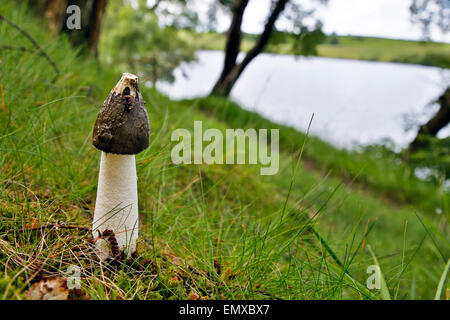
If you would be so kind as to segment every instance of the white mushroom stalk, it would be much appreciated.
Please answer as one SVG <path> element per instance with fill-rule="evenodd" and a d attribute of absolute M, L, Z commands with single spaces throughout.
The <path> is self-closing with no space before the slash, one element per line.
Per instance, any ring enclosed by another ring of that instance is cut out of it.
<path fill-rule="evenodd" d="M 135 159 L 135 155 L 119 155 L 102 152 L 101 157 L 99 178 L 93 225 L 94 238 L 104 235 L 105 230 L 111 230 L 114 234 L 116 240 L 120 250 L 125 249 L 128 254 L 135 252 L 136 248 L 136 242 L 138 235 L 138 205 L 137 182 Z M 112 251 L 110 247 L 110 243 L 105 239 L 100 239 L 96 241 L 98 252 L 103 260 L 112 255 Z"/>
<path fill-rule="evenodd" d="M 93 235 L 96 240 L 96 250 L 99 257 L 103 260 L 109 257 L 114 257 L 119 251 L 123 251 L 128 256 L 136 251 L 136 243 L 138 236 L 138 197 L 135 155 L 148 147 L 149 143 L 149 123 L 145 105 L 137 84 L 137 76 L 125 72 L 122 77 L 106 99 L 95 123 L 93 135 L 93 144 L 97 149 L 102 150 L 98 185 L 93 224 Z"/>

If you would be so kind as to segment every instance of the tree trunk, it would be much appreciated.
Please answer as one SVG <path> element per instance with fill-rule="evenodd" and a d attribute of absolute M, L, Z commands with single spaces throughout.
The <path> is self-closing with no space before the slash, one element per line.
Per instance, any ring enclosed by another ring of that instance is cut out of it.
<path fill-rule="evenodd" d="M 88 37 L 89 33 L 89 22 L 91 14 L 90 13 L 90 8 L 92 5 L 92 0 L 66 0 L 66 8 L 73 5 L 79 6 L 81 13 L 81 29 L 74 29 L 72 30 L 67 28 L 66 22 L 70 15 L 66 13 L 66 9 L 64 11 L 63 22 L 61 32 L 67 34 L 71 42 L 74 47 L 82 47 L 85 52 L 87 51 L 89 39 Z"/>
<path fill-rule="evenodd" d="M 235 5 L 233 12 L 233 19 L 228 33 L 226 50 L 225 51 L 225 61 L 223 70 L 211 93 L 211 94 L 216 95 L 228 96 L 230 93 L 234 85 L 248 64 L 259 54 L 260 54 L 270 38 L 272 32 L 276 21 L 281 13 L 284 9 L 286 4 L 289 0 L 278 0 L 270 16 L 265 25 L 264 30 L 254 47 L 248 52 L 241 63 L 237 64 L 236 60 L 239 53 L 241 38 L 241 32 L 240 28 L 242 23 L 242 18 L 248 1 L 238 0 Z"/>
<path fill-rule="evenodd" d="M 49 23 L 49 27 L 52 32 L 59 32 L 61 29 L 64 22 L 65 10 L 66 10 L 67 2 L 66 0 L 47 0 L 44 9 L 44 16 L 48 19 Z"/>
<path fill-rule="evenodd" d="M 94 56 L 98 56 L 98 46 L 100 37 L 101 25 L 106 7 L 107 0 L 96 0 L 93 5 L 88 26 L 88 33 L 87 37 L 90 51 Z"/>
<path fill-rule="evenodd" d="M 64 19 L 65 9 L 67 5 L 67 0 L 35 0 L 28 2 L 29 4 L 40 17 L 44 16 L 48 20 L 49 26 L 52 32 L 59 32 L 61 28 Z M 22 0 L 19 2 L 23 2 Z"/>
<path fill-rule="evenodd" d="M 107 4 L 107 0 L 36 0 L 33 5 L 38 15 L 45 16 L 48 20 L 50 29 L 55 32 L 67 34 L 73 46 L 78 47 L 80 46 L 85 48 L 90 53 L 96 56 L 98 55 L 98 46 L 100 35 L 101 25 Z M 69 16 L 66 11 L 67 7 L 72 5 L 76 5 L 80 8 L 81 14 L 81 29 L 69 30 L 66 25 L 66 22 Z"/>
<path fill-rule="evenodd" d="M 440 107 L 437 113 L 425 124 L 421 126 L 416 137 L 411 143 L 409 147 L 409 151 L 413 152 L 419 149 L 426 147 L 427 143 L 421 137 L 425 135 L 436 136 L 438 132 L 450 122 L 450 87 L 439 97 L 438 102 Z"/>
<path fill-rule="evenodd" d="M 249 1 L 250 0 L 237 0 L 234 4 L 232 9 L 233 15 L 232 21 L 230 27 L 228 31 L 225 52 L 224 66 L 221 74 L 213 90 L 213 91 L 223 91 L 219 88 L 227 76 L 232 70 L 236 64 L 236 60 L 238 56 L 240 50 L 241 38 L 241 27 L 244 13 Z"/>

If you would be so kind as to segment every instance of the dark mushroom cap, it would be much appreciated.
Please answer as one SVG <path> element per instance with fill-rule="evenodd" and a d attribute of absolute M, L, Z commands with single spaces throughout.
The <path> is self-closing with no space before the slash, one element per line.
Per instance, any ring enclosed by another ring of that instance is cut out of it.
<path fill-rule="evenodd" d="M 93 145 L 98 149 L 107 153 L 122 154 L 136 154 L 146 149 L 149 145 L 149 121 L 147 112 L 144 101 L 138 87 L 138 77 L 129 73 L 124 73 L 118 83 L 111 91 L 104 103 L 97 117 L 93 132 Z"/>

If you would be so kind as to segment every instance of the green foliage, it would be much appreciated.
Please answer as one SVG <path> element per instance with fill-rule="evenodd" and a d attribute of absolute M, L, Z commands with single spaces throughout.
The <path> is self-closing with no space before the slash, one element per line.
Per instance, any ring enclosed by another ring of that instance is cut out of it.
<path fill-rule="evenodd" d="M 20 270 L 16 270 L 11 272 L 6 276 L 0 269 L 0 300 L 19 300 L 25 298 L 21 288 L 25 285 L 23 277 L 18 277 L 20 274 Z"/>
<path fill-rule="evenodd" d="M 336 33 L 334 33 L 329 36 L 328 36 L 326 40 L 328 44 L 334 45 L 338 45 L 339 43 L 339 38 Z"/>
<path fill-rule="evenodd" d="M 348 153 L 312 137 L 306 141 L 304 158 L 295 153 L 305 141 L 305 135 L 291 128 L 277 125 L 226 100 L 213 97 L 189 101 L 172 101 L 154 89 L 141 88 L 148 109 L 152 131 L 150 148 L 136 156 L 139 188 L 140 236 L 137 256 L 130 261 L 117 261 L 117 267 L 101 265 L 90 255 L 91 232 L 64 229 L 28 230 L 34 224 L 61 223 L 88 227 L 92 223 L 100 153 L 91 146 L 92 129 L 100 105 L 122 74 L 91 59 L 83 60 L 64 37 L 55 39 L 45 30 L 35 27 L 42 24 L 14 1 L 0 2 L 0 11 L 29 32 L 45 49 L 62 71 L 56 79 L 47 61 L 39 55 L 21 51 L 0 50 L 0 78 L 4 91 L 0 119 L 0 298 L 24 299 L 37 269 L 45 275 L 64 276 L 69 265 L 81 267 L 82 289 L 93 299 L 179 299 L 198 298 L 223 299 L 380 299 L 381 292 L 366 290 L 366 267 L 374 263 L 366 249 L 369 243 L 377 256 L 392 299 L 407 299 L 409 291 L 414 291 L 412 298 L 433 298 L 440 285 L 449 250 L 447 228 L 448 206 L 443 208 L 444 214 L 413 214 L 415 207 L 422 208 L 421 202 L 429 201 L 434 209 L 440 191 L 433 184 L 412 179 L 408 170 L 385 154 Z M 218 128 L 223 134 L 227 128 L 280 128 L 280 172 L 273 176 L 260 176 L 258 165 L 175 165 L 170 161 L 171 133 L 177 128 L 192 128 L 194 120 L 202 120 L 204 128 Z M 0 39 L 4 45 L 26 46 L 28 42 L 6 24 L 0 21 Z M 391 193 L 416 193 L 416 202 L 394 202 L 382 196 L 383 186 Z M 361 184 L 352 183 L 360 172 L 364 173 Z"/>
<path fill-rule="evenodd" d="M 422 29 L 425 37 L 429 37 L 430 32 L 430 28 L 435 26 L 439 28 L 444 32 L 450 31 L 450 6 L 447 0 L 411 0 L 410 10 L 412 21 L 418 23 L 422 25 Z"/>
<path fill-rule="evenodd" d="M 292 33 L 279 31 L 275 30 L 273 31 L 265 51 L 272 52 L 277 52 L 279 46 L 284 46 L 283 50 L 288 50 L 291 54 L 307 56 L 311 56 L 318 55 L 317 47 L 327 39 L 326 35 L 322 32 L 322 24 L 318 22 L 312 29 L 306 26 L 301 26 L 298 33 Z M 245 38 L 250 40 L 255 41 L 254 35 L 247 35 Z"/>
<path fill-rule="evenodd" d="M 439 138 L 427 135 L 424 135 L 419 137 L 421 145 L 427 146 L 407 156 L 408 161 L 415 167 L 420 168 L 427 168 L 429 172 L 425 178 L 436 183 L 442 183 L 449 179 L 450 179 L 450 137 L 439 139 Z"/>
<path fill-rule="evenodd" d="M 302 28 L 302 31 L 298 34 L 276 31 L 273 32 L 270 39 L 265 51 L 270 52 L 277 52 L 279 46 L 289 47 L 289 51 L 293 54 L 307 56 L 312 56 L 318 54 L 317 46 L 326 40 L 326 35 L 322 32 L 320 24 L 311 30 L 306 27 Z M 252 35 L 247 35 L 245 39 L 253 40 L 254 36 Z"/>
<path fill-rule="evenodd" d="M 144 80 L 154 82 L 161 80 L 173 81 L 173 70 L 183 61 L 190 61 L 194 59 L 194 48 L 180 38 L 175 30 L 169 27 L 161 28 L 156 13 L 150 9 L 141 1 L 136 8 L 129 3 L 122 0 L 118 0 L 109 2 L 102 31 L 100 50 L 101 60 L 122 70 L 128 70 L 137 74 Z"/>
<path fill-rule="evenodd" d="M 293 49 L 295 53 L 300 55 L 307 56 L 318 55 L 317 46 L 325 41 L 326 35 L 323 33 L 321 25 L 319 24 L 312 30 L 306 29 L 308 28 L 303 28 L 301 32 L 298 37 L 298 40 L 294 43 L 294 47 Z"/>

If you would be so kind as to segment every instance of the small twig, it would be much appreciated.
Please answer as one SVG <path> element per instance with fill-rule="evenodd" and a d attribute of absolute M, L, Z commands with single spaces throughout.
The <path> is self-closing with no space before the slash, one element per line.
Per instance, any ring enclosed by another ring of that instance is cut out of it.
<path fill-rule="evenodd" d="M 27 228 L 19 229 L 17 232 L 35 231 L 42 231 L 46 229 L 53 229 L 51 228 L 58 229 L 73 229 L 85 231 L 91 231 L 91 228 L 78 226 L 69 225 L 53 224 L 46 224 L 48 225 L 39 226 L 41 227 Z M 12 230 L 9 231 L 12 232 Z"/>
<path fill-rule="evenodd" d="M 0 45 L 0 49 L 14 50 L 19 51 L 26 52 L 43 56 L 41 52 L 37 51 L 24 47 L 20 46 L 18 47 L 6 45 L 2 45 L 1 47 Z"/>
<path fill-rule="evenodd" d="M 58 68 L 54 62 L 48 55 L 39 45 L 37 42 L 31 35 L 16 24 L 11 21 L 2 15 L 0 13 L 0 20 L 4 20 L 5 22 L 9 24 L 23 34 L 37 49 L 42 56 L 45 57 L 55 70 L 59 76 L 60 72 Z"/>

